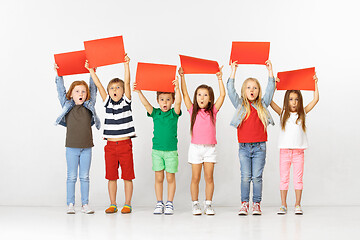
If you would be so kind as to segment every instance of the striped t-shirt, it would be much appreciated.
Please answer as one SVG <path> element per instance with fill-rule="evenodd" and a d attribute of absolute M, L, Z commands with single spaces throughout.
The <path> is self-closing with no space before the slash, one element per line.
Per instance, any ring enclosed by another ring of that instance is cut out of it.
<path fill-rule="evenodd" d="M 125 95 L 117 102 L 113 101 L 109 95 L 108 95 L 104 103 L 105 111 L 105 116 L 104 131 L 103 135 L 105 139 L 110 138 L 114 138 L 131 137 L 135 136 L 135 130 L 133 122 L 131 107 L 131 101 Z"/>

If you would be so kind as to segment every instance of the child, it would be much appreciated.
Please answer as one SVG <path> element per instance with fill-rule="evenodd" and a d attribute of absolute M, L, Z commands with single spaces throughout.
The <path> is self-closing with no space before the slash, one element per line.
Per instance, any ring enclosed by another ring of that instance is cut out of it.
<path fill-rule="evenodd" d="M 293 163 L 294 184 L 296 200 L 295 207 L 295 214 L 303 215 L 303 212 L 300 205 L 303 186 L 304 156 L 304 151 L 308 146 L 307 140 L 305 119 L 308 112 L 312 110 L 319 100 L 319 93 L 317 83 L 318 80 L 316 75 L 314 75 L 315 85 L 314 98 L 304 109 L 303 104 L 303 99 L 300 90 L 287 90 L 285 94 L 284 101 L 282 110 L 276 103 L 272 101 L 271 106 L 275 112 L 280 115 L 281 131 L 279 137 L 280 159 L 279 165 L 280 167 L 280 192 L 282 205 L 277 214 L 287 214 L 287 205 L 286 200 L 288 189 L 291 163 Z"/>
<path fill-rule="evenodd" d="M 100 121 L 96 114 L 94 106 L 95 106 L 97 89 L 91 77 L 90 80 L 90 89 L 85 81 L 76 81 L 72 83 L 68 91 L 65 89 L 63 77 L 56 76 L 56 83 L 59 101 L 63 109 L 61 115 L 57 118 L 56 123 L 66 127 L 66 141 L 65 145 L 66 149 L 67 173 L 67 196 L 68 214 L 75 214 L 74 203 L 75 205 L 75 184 L 77 180 L 78 169 L 79 167 L 79 174 L 81 190 L 82 212 L 88 214 L 92 214 L 95 212 L 88 207 L 89 186 L 89 174 L 91 162 L 92 148 L 94 146 L 91 127 L 94 123 L 97 129 L 100 129 Z M 56 63 L 54 65 L 55 72 L 59 68 Z"/>
<path fill-rule="evenodd" d="M 184 72 L 181 67 L 178 72 L 181 77 L 181 88 L 186 107 L 190 114 L 191 124 L 190 132 L 191 134 L 191 142 L 188 155 L 188 162 L 191 163 L 192 169 L 192 176 L 190 190 L 191 190 L 192 206 L 192 211 L 193 215 L 201 215 L 202 213 L 198 199 L 199 191 L 199 184 L 201 176 L 202 167 L 204 167 L 204 175 L 206 186 L 205 190 L 206 200 L 204 203 L 204 213 L 208 215 L 214 215 L 215 211 L 212 207 L 212 201 L 214 189 L 214 182 L 213 178 L 214 166 L 216 162 L 216 154 L 215 145 L 217 144 L 216 137 L 216 116 L 222 105 L 226 94 L 224 85 L 222 81 L 222 66 L 216 75 L 218 79 L 220 95 L 214 104 L 214 95 L 213 90 L 210 86 L 204 85 L 200 85 L 195 91 L 193 101 L 192 103 L 188 94 L 184 76 Z"/>
<path fill-rule="evenodd" d="M 131 201 L 133 190 L 133 183 L 132 181 L 135 177 L 134 172 L 133 161 L 132 144 L 131 137 L 135 137 L 135 131 L 132 117 L 131 104 L 130 71 L 129 65 L 130 59 L 125 53 L 125 61 L 124 65 L 125 71 L 125 76 L 124 81 L 117 78 L 112 79 L 108 84 L 107 89 L 108 95 L 106 92 L 95 72 L 94 69 L 90 68 L 88 62 L 85 66 L 90 72 L 95 84 L 98 88 L 101 96 L 103 100 L 106 113 L 105 115 L 104 130 L 103 136 L 107 143 L 105 147 L 105 160 L 106 174 L 105 178 L 108 179 L 108 187 L 110 202 L 111 203 L 110 207 L 105 210 L 106 213 L 115 213 L 118 211 L 116 202 L 117 186 L 117 179 L 119 179 L 118 169 L 120 164 L 121 170 L 122 172 L 121 177 L 124 181 L 125 203 L 120 213 L 131 213 L 132 209 L 131 205 Z"/>
<path fill-rule="evenodd" d="M 252 215 L 261 215 L 260 203 L 262 198 L 262 176 L 265 163 L 267 134 L 266 128 L 269 123 L 274 125 L 273 119 L 267 109 L 271 102 L 275 87 L 275 80 L 273 74 L 272 65 L 269 59 L 265 63 L 269 73 L 268 85 L 264 97 L 262 98 L 261 86 L 256 78 L 250 78 L 246 79 L 243 84 L 241 90 L 241 97 L 239 97 L 234 87 L 235 76 L 238 65 L 236 61 L 231 63 L 231 75 L 227 83 L 227 88 L 230 99 L 236 111 L 230 124 L 237 128 L 237 133 L 239 145 L 239 156 L 241 168 L 241 200 L 242 204 L 238 215 L 247 215 L 249 211 L 249 197 L 251 180 L 253 183 L 253 202 Z"/>
<path fill-rule="evenodd" d="M 153 214 L 160 214 L 164 213 L 167 215 L 172 215 L 174 211 L 173 202 L 176 187 L 175 174 L 178 170 L 178 158 L 177 145 L 178 141 L 177 136 L 177 125 L 179 116 L 181 116 L 181 97 L 179 87 L 178 78 L 172 82 L 175 86 L 175 93 L 163 92 L 157 92 L 157 101 L 160 107 L 161 108 L 154 108 L 147 100 L 141 90 L 135 90 L 136 86 L 136 82 L 134 85 L 134 91 L 138 93 L 141 101 L 147 111 L 147 115 L 153 118 L 154 128 L 154 136 L 152 140 L 153 144 L 152 151 L 152 168 L 155 173 L 155 190 L 157 201 Z M 168 184 L 168 198 L 165 207 L 163 201 L 163 192 L 164 170 L 166 171 L 166 177 Z M 170 107 L 174 102 L 174 108 Z"/>

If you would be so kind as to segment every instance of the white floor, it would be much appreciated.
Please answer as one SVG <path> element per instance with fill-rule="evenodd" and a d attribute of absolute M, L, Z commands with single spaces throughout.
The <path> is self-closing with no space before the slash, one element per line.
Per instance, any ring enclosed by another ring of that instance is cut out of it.
<path fill-rule="evenodd" d="M 131 214 L 125 215 L 120 214 L 106 215 L 103 207 L 95 207 L 95 215 L 85 215 L 79 211 L 74 215 L 67 215 L 64 207 L 14 207 L 0 206 L 0 239 L 4 240 L 13 239 L 112 239 L 180 239 L 184 240 L 197 239 L 290 239 L 341 239 L 359 239 L 360 233 L 360 206 L 352 207 L 303 207 L 304 216 L 295 216 L 291 207 L 287 215 L 281 216 L 276 215 L 277 208 L 263 207 L 263 216 L 237 216 L 238 207 L 216 207 L 216 216 L 193 216 L 189 209 L 176 209 L 174 216 L 156 216 L 152 214 L 152 209 L 148 207 L 137 207 Z"/>

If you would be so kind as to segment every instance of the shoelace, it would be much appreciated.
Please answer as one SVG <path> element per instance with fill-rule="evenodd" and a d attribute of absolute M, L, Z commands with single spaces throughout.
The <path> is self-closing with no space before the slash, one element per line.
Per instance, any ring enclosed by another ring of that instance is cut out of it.
<path fill-rule="evenodd" d="M 200 205 L 201 204 L 197 203 L 195 204 L 194 205 L 194 209 L 199 210 L 200 209 Z"/>
<path fill-rule="evenodd" d="M 248 209 L 247 203 L 242 203 L 241 207 L 241 211 L 244 211 Z"/>
<path fill-rule="evenodd" d="M 254 210 L 259 211 L 260 211 L 260 205 L 261 204 L 255 203 L 253 207 Z"/>

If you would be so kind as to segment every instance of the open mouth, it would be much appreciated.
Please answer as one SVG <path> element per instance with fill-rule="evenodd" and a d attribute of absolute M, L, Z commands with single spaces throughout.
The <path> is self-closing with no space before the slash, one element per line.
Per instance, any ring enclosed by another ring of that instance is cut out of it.
<path fill-rule="evenodd" d="M 79 98 L 80 101 L 82 101 L 82 98 Z"/>
<path fill-rule="evenodd" d="M 252 96 L 250 97 L 254 97 L 254 94 L 253 93 L 249 94 Z"/>
<path fill-rule="evenodd" d="M 117 95 L 115 92 L 114 94 L 115 98 Z"/>
<path fill-rule="evenodd" d="M 167 106 L 163 106 L 163 109 L 166 110 L 167 108 Z"/>

